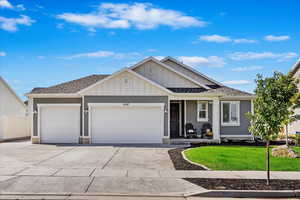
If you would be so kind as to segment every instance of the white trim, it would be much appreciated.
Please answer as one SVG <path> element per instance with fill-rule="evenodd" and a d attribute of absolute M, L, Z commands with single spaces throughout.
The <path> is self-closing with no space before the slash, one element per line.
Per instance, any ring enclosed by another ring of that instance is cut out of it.
<path fill-rule="evenodd" d="M 251 113 L 254 114 L 254 103 L 252 99 L 251 102 Z"/>
<path fill-rule="evenodd" d="M 54 104 L 56 103 L 48 104 L 44 104 L 40 103 L 42 104 L 37 104 L 38 109 L 40 107 L 54 107 L 58 106 L 71 107 L 75 106 L 78 107 L 76 106 L 80 107 L 82 105 L 80 104 L 71 103 L 61 104 Z"/>
<path fill-rule="evenodd" d="M 81 127 L 82 125 L 82 131 L 81 129 L 82 133 L 81 137 L 85 136 L 84 135 L 84 121 L 85 117 L 84 114 L 85 116 L 84 107 L 85 107 L 84 104 L 84 96 L 82 96 L 82 108 L 81 106 L 82 110 L 82 120 L 81 125 L 82 123 Z"/>
<path fill-rule="evenodd" d="M 1 81 L 4 85 L 11 93 L 17 100 L 18 102 L 19 100 L 19 104 L 20 102 L 25 109 L 26 107 L 26 106 L 19 96 L 14 92 L 14 91 L 2 77 L 0 75 L 0 83 Z"/>
<path fill-rule="evenodd" d="M 177 74 L 194 83 L 206 89 L 210 89 L 209 87 L 201 83 L 199 83 L 199 82 L 184 74 L 180 72 L 165 64 L 153 57 L 148 57 L 150 58 L 147 58 L 136 64 L 130 67 L 131 71 L 132 70 L 147 62 L 151 60 L 152 61 L 160 65 Z"/>
<path fill-rule="evenodd" d="M 88 106 L 91 107 L 115 107 L 113 106 L 122 107 L 124 106 L 129 107 L 162 107 L 162 108 L 166 105 L 163 103 L 88 103 Z"/>
<path fill-rule="evenodd" d="M 182 118 L 181 114 L 182 116 L 181 105 L 182 105 L 180 101 L 178 102 L 171 102 L 171 104 L 178 104 L 179 106 L 179 113 L 178 111 L 179 119 L 179 126 L 178 131 L 180 137 L 182 135 L 181 130 L 182 132 Z"/>
<path fill-rule="evenodd" d="M 227 101 L 234 100 L 232 101 L 239 100 L 252 100 L 256 98 L 256 96 L 254 95 L 252 96 L 223 96 L 219 99 L 221 100 L 225 100 Z"/>
<path fill-rule="evenodd" d="M 57 98 L 61 97 L 62 98 L 69 98 L 80 97 L 82 96 L 77 94 L 71 93 L 73 94 L 56 93 L 51 93 L 35 94 L 34 94 L 29 93 L 25 94 L 25 96 L 34 98 L 49 98 L 53 97 Z"/>
<path fill-rule="evenodd" d="M 198 75 L 199 75 L 212 82 L 218 85 L 223 86 L 223 84 L 212 79 L 203 74 L 189 66 L 177 60 L 176 59 L 169 56 L 161 60 L 161 62 L 163 62 L 167 60 L 168 60 L 172 61 L 181 66 L 197 74 Z"/>
<path fill-rule="evenodd" d="M 33 106 L 33 100 L 34 99 L 30 98 L 28 100 L 28 113 L 30 117 L 30 127 L 31 137 L 34 137 L 33 127 L 35 126 L 33 126 L 35 111 L 34 113 Z"/>
<path fill-rule="evenodd" d="M 197 112 L 196 110 L 197 116 L 197 121 L 200 122 L 207 122 L 208 120 L 208 101 L 197 101 Z M 199 112 L 201 111 L 205 111 L 206 115 L 205 113 L 206 117 L 204 118 L 200 118 L 199 116 Z M 204 103 L 205 105 L 205 110 L 202 110 L 201 106 L 199 105 Z"/>
<path fill-rule="evenodd" d="M 186 111 L 187 109 L 186 104 L 186 100 L 184 100 L 184 135 L 186 138 L 186 132 L 185 128 L 186 122 Z"/>
<path fill-rule="evenodd" d="M 221 125 L 224 126 L 240 126 L 240 101 L 221 101 Z M 230 122 L 226 123 L 226 121 L 224 124 L 223 119 L 223 104 L 225 103 L 229 103 L 229 122 L 231 119 L 231 105 L 233 104 L 237 104 L 237 122 Z"/>
<path fill-rule="evenodd" d="M 214 101 L 213 99 L 212 113 L 213 117 L 212 115 L 212 123 L 213 139 L 214 139 L 218 140 L 220 143 L 220 101 L 219 99 L 215 99 Z"/>
<path fill-rule="evenodd" d="M 246 137 L 253 138 L 253 136 L 251 135 L 221 135 L 221 138 L 228 137 L 233 137 L 231 138 L 238 137 L 236 138 L 242 137 Z"/>
<path fill-rule="evenodd" d="M 168 97 L 168 123 L 167 121 L 168 125 L 168 138 L 170 138 L 170 100 Z"/>
<path fill-rule="evenodd" d="M 170 96 L 170 98 L 169 96 L 170 100 L 200 100 L 205 101 L 218 99 L 218 97 L 216 96 L 206 96 L 208 97 L 202 96 L 191 96 L 193 97 L 185 96 Z"/>
<path fill-rule="evenodd" d="M 92 125 L 91 120 L 92 122 L 91 118 L 91 114 L 92 110 L 90 105 L 88 105 L 88 135 L 90 138 L 90 143 L 92 144 L 93 143 L 92 138 L 92 133 L 91 129 Z"/>
<path fill-rule="evenodd" d="M 41 108 L 46 107 L 53 107 L 57 106 L 70 107 L 79 107 L 82 105 L 80 104 L 37 104 L 37 110 L 38 108 L 37 113 L 37 136 L 32 137 L 34 138 L 38 138 L 40 139 L 40 143 L 44 142 L 42 141 L 41 132 L 40 119 L 41 121 L 40 115 L 41 117 L 40 111 L 41 113 Z M 80 130 L 79 132 L 78 139 L 80 138 Z M 80 118 L 79 116 L 79 123 L 81 123 Z M 80 115 L 80 110 L 79 113 Z"/>
<path fill-rule="evenodd" d="M 127 72 L 132 74 L 143 80 L 156 87 L 168 93 L 169 94 L 173 94 L 173 92 L 162 86 L 156 83 L 137 73 L 132 70 L 127 68 L 124 68 L 120 70 L 105 78 L 100 80 L 93 84 L 83 89 L 78 92 L 77 93 L 77 94 L 81 94 L 90 89 L 96 86 L 97 85 L 99 85 L 108 80 L 109 80 L 114 77 L 124 72 Z"/>

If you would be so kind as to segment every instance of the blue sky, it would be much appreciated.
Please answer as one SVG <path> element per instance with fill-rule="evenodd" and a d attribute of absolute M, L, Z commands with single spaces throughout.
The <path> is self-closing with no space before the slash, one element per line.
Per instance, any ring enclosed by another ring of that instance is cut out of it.
<path fill-rule="evenodd" d="M 24 100 L 23 94 L 30 91 L 34 87 L 44 87 L 78 78 L 92 74 L 108 74 L 135 63 L 148 56 L 162 57 L 167 56 L 173 56 L 203 73 L 229 86 L 246 91 L 252 92 L 255 86 L 254 81 L 256 74 L 260 73 L 266 76 L 270 75 L 275 71 L 288 72 L 300 56 L 300 28 L 299 24 L 300 14 L 300 2 L 296 0 L 279 1 L 250 1 L 226 0 L 197 1 L 159 1 L 105 1 L 95 0 L 75 1 L 63 0 L 58 1 L 50 0 L 0 0 L 0 74 Z"/>

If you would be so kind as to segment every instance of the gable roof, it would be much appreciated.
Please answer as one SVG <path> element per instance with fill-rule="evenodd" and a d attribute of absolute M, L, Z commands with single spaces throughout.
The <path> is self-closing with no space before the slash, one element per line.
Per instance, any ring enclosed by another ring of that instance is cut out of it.
<path fill-rule="evenodd" d="M 40 88 L 34 88 L 30 93 L 26 94 L 28 96 L 32 94 L 35 95 L 66 95 L 77 96 L 83 93 L 89 89 L 110 79 L 125 71 L 126 71 L 160 89 L 170 94 L 186 94 L 190 93 L 208 95 L 212 95 L 232 97 L 240 97 L 240 96 L 253 98 L 255 95 L 219 84 L 211 85 L 206 85 L 202 84 L 201 88 L 167 88 L 151 80 L 132 70 L 133 69 L 150 60 L 151 60 L 163 66 L 163 67 L 170 68 L 173 72 L 172 68 L 165 64 L 152 57 L 150 57 L 129 68 L 124 68 L 118 71 L 111 75 L 92 75 L 88 76 L 78 79 L 55 85 L 50 87 Z M 164 59 L 171 59 L 171 56 Z M 186 67 L 182 63 L 181 66 Z M 177 73 L 182 73 L 180 72 L 174 72 Z M 198 86 L 200 84 L 197 82 Z"/>
<path fill-rule="evenodd" d="M 139 74 L 128 68 L 124 68 L 120 70 L 109 76 L 105 77 L 105 78 L 98 81 L 79 91 L 77 92 L 80 93 L 80 94 L 90 89 L 95 86 L 100 84 L 114 77 L 115 77 L 124 72 L 128 72 L 147 82 L 164 91 L 168 93 L 172 93 L 173 92 L 164 87 L 154 82 Z"/>
<path fill-rule="evenodd" d="M 145 59 L 130 67 L 131 71 L 132 70 L 136 68 L 149 61 L 152 61 L 165 68 L 166 68 L 171 71 L 177 74 L 194 83 L 206 89 L 208 89 L 210 88 L 205 85 L 201 83 L 200 83 L 192 78 L 180 72 L 165 64 L 153 57 L 149 57 Z"/>
<path fill-rule="evenodd" d="M 19 96 L 14 92 L 14 91 L 2 77 L 0 75 L 0 82 L 4 83 L 3 84 L 10 92 L 17 100 L 18 102 L 19 100 L 19 102 L 22 106 L 26 107 L 26 106 Z"/>
<path fill-rule="evenodd" d="M 201 77 L 206 79 L 220 86 L 223 86 L 223 84 L 212 79 L 203 74 L 189 66 L 183 63 L 172 57 L 168 56 L 164 58 L 160 61 L 163 62 L 164 62 L 168 60 L 173 62 L 179 65 L 192 72 L 193 72 L 199 76 L 201 76 Z"/>
<path fill-rule="evenodd" d="M 59 84 L 49 87 L 44 88 L 38 87 L 33 89 L 30 93 L 31 94 L 44 94 L 42 93 L 51 94 L 64 94 L 68 93 L 68 94 L 72 93 L 76 93 L 89 86 L 109 76 L 110 75 L 91 75 L 78 79 L 74 80 Z"/>
<path fill-rule="evenodd" d="M 293 67 L 290 72 L 294 75 L 299 69 L 300 67 L 300 58 Z"/>

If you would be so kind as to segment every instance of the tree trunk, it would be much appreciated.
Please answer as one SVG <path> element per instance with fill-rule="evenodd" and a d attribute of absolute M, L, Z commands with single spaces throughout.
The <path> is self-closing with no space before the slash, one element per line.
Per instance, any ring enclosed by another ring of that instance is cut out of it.
<path fill-rule="evenodd" d="M 270 183 L 270 161 L 269 146 L 269 140 L 267 140 L 266 143 L 266 163 L 267 177 L 267 185 L 271 184 Z"/>
<path fill-rule="evenodd" d="M 285 129 L 286 137 L 286 145 L 288 146 L 289 145 L 288 140 L 288 125 L 285 125 Z"/>

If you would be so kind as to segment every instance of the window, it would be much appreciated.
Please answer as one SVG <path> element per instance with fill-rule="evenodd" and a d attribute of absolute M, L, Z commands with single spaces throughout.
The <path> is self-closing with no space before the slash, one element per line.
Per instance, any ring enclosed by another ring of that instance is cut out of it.
<path fill-rule="evenodd" d="M 197 108 L 197 120 L 200 121 L 208 121 L 208 102 L 206 101 L 198 101 Z"/>
<path fill-rule="evenodd" d="M 239 111 L 240 103 L 239 101 L 223 101 L 221 105 L 222 105 L 221 112 L 222 112 L 221 115 L 222 119 L 221 120 L 223 126 L 239 126 L 240 124 L 240 115 Z"/>

